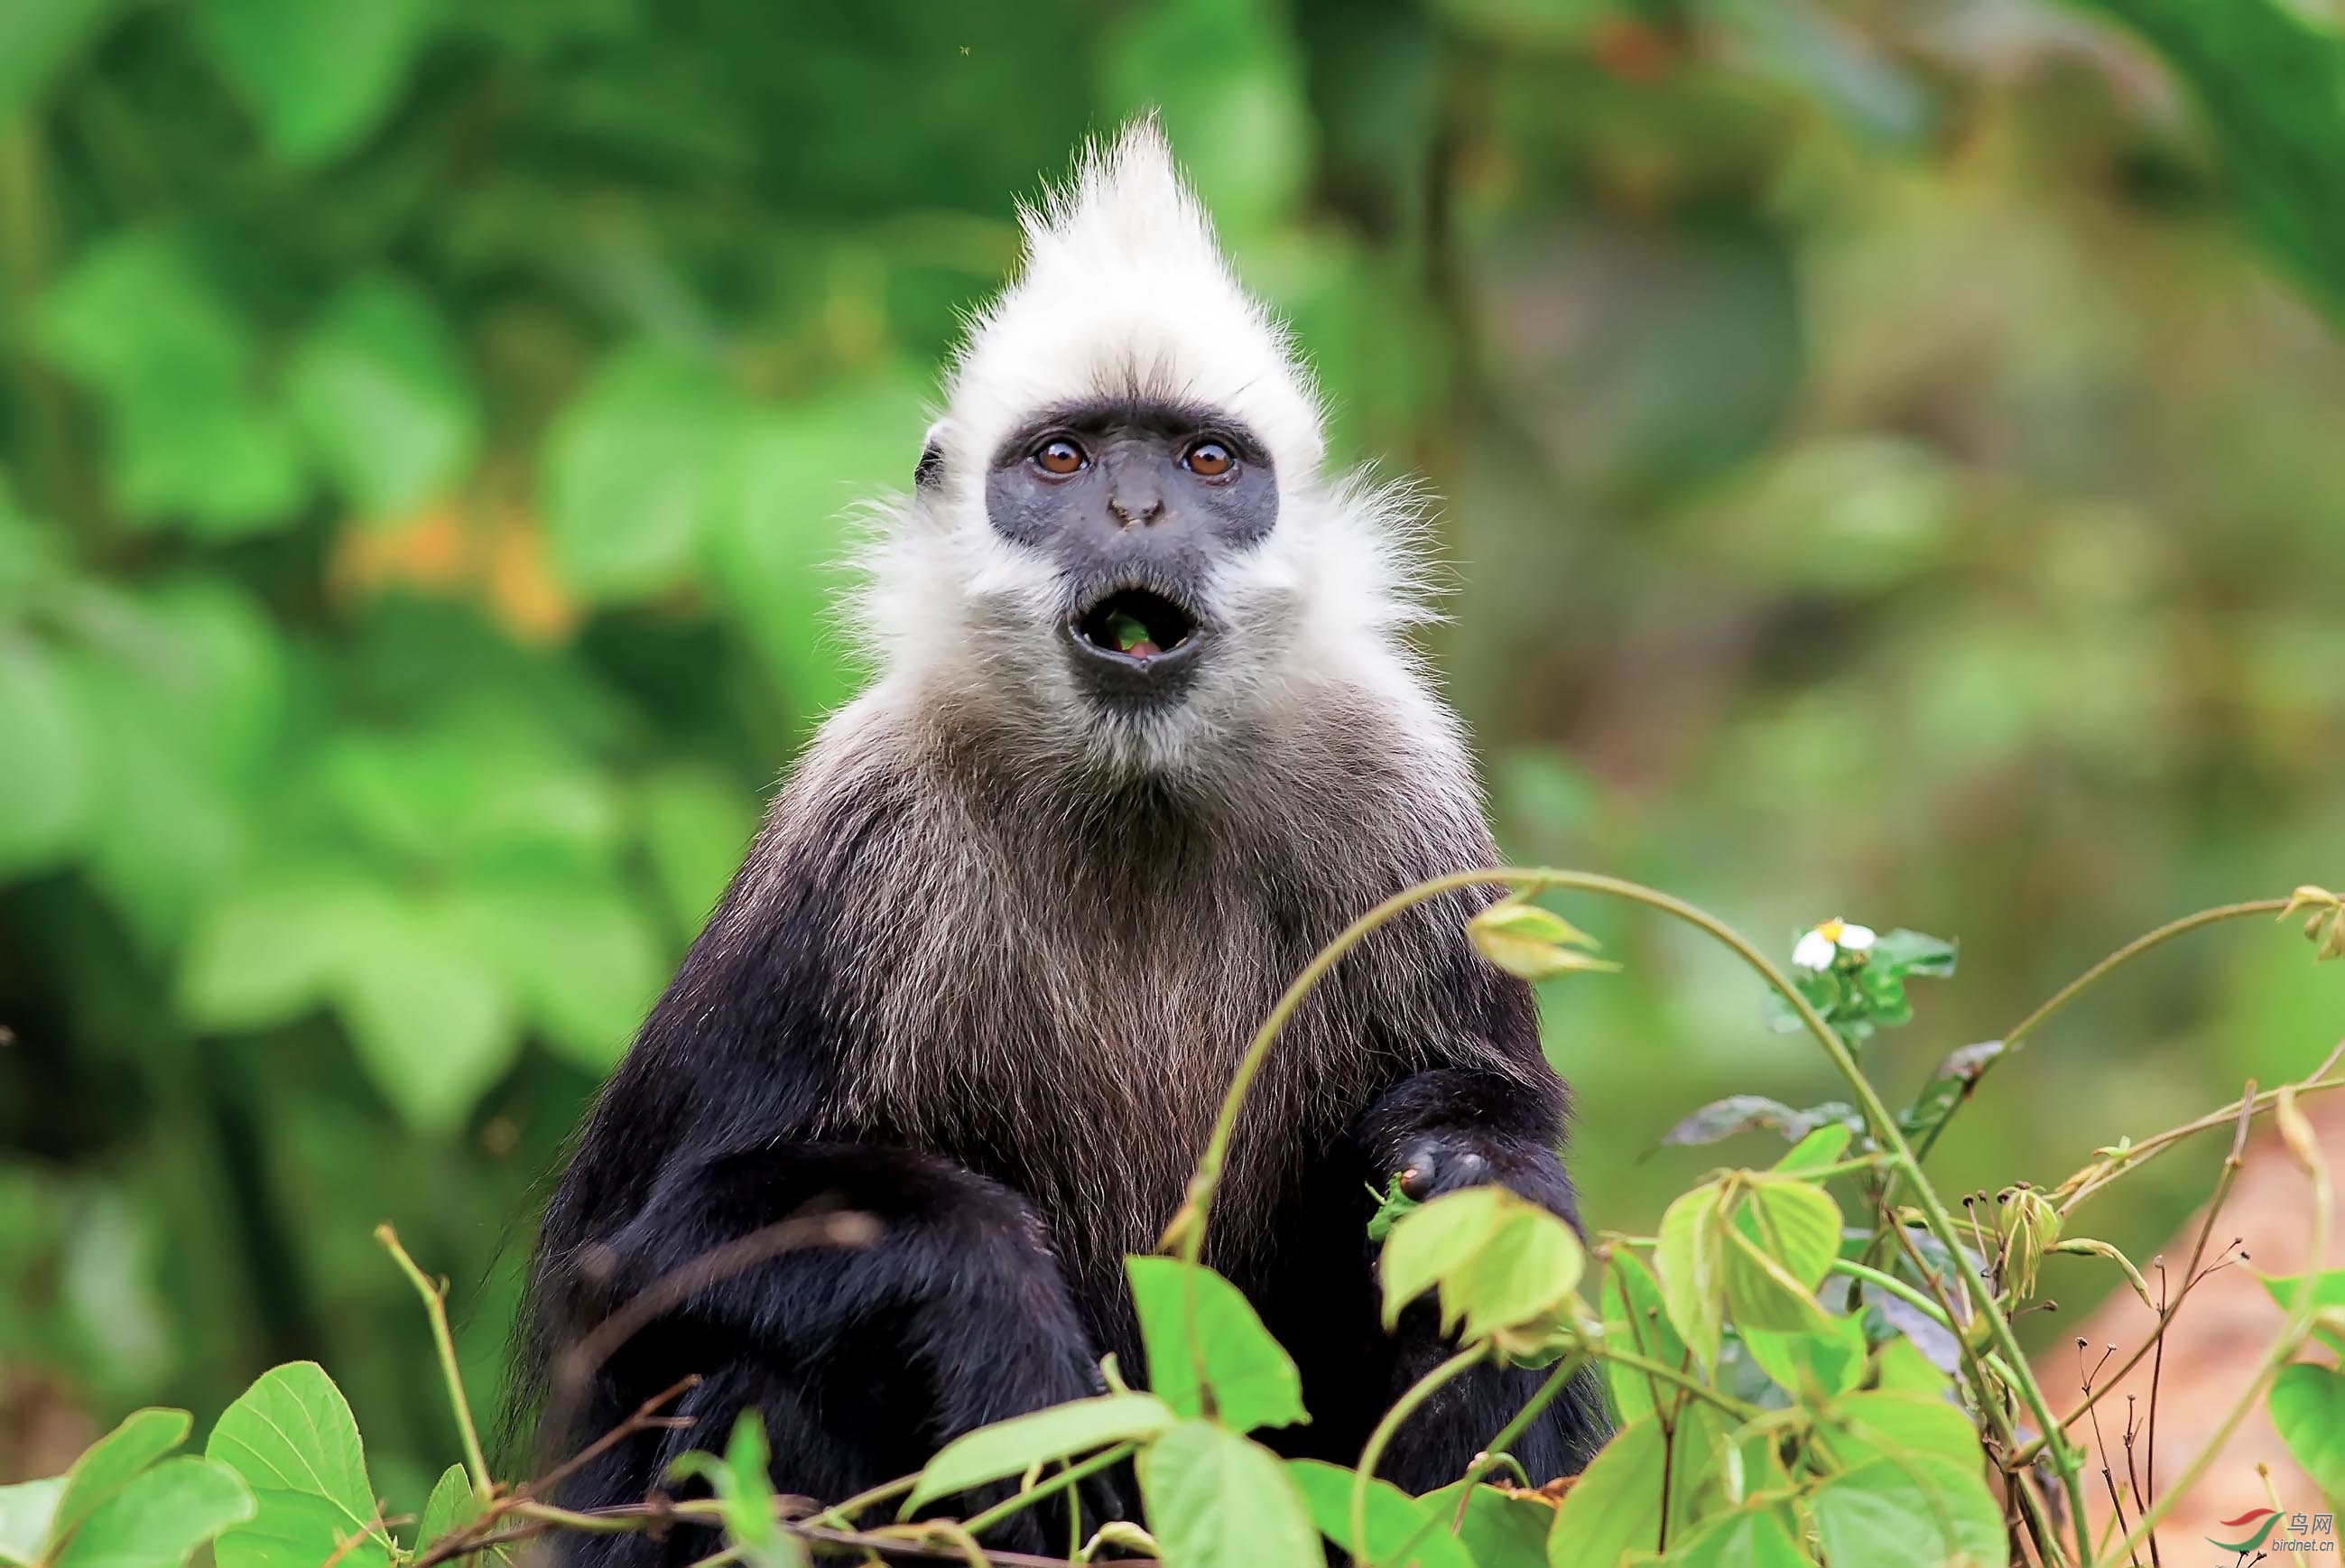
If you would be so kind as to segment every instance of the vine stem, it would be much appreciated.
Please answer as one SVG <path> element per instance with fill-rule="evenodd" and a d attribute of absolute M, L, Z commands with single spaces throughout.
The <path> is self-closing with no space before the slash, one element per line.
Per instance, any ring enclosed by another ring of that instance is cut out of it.
<path fill-rule="evenodd" d="M 1066 1467 L 1030 1488 L 1021 1490 L 963 1522 L 963 1527 L 972 1538 L 1017 1512 L 1125 1459 L 1137 1451 L 1138 1443 L 1126 1441 L 1109 1448 L 1079 1463 Z"/>
<path fill-rule="evenodd" d="M 1384 1415 L 1369 1436 L 1355 1474 L 1349 1502 L 1350 1546 L 1355 1563 L 1373 1568 L 1376 1561 L 1368 1552 L 1365 1527 L 1366 1502 L 1376 1466 L 1402 1422 L 1435 1394 L 1448 1380 L 1490 1354 L 1487 1346 L 1477 1342 L 1458 1351 L 1419 1378 Z"/>
<path fill-rule="evenodd" d="M 386 1222 L 376 1227 L 374 1237 L 384 1247 L 423 1298 L 454 1415 L 457 1420 L 476 1497 L 485 1502 L 493 1497 L 495 1487 L 463 1386 L 445 1308 L 446 1282 L 436 1282 L 423 1273 L 400 1242 L 392 1227 Z"/>
<path fill-rule="evenodd" d="M 2208 1470 L 2246 1414 L 2261 1399 L 2268 1385 L 2310 1337 L 2319 1306 L 2317 1261 L 2299 1280 L 2283 1332 L 2263 1357 L 2224 1418 L 2179 1476 L 2153 1502 L 2106 1560 L 2110 1565 L 2130 1557 L 2166 1516 Z M 2308 1257 L 2317 1260 L 2326 1256 L 2333 1222 L 2333 1193 L 2315 1141 L 2296 1106 L 2293 1085 L 2279 1090 L 2276 1112 L 2291 1155 L 2310 1180 L 2311 1213 Z"/>
<path fill-rule="evenodd" d="M 1964 1093 L 1967 1098 L 2001 1056 L 2008 1054 L 2029 1034 L 2110 973 L 2153 948 L 2190 932 L 2227 921 L 2283 911 L 2290 901 L 2285 899 L 2265 899 L 2216 906 L 2174 920 L 2120 946 L 2066 985 L 2002 1036 L 2003 1051 L 1982 1065 Z M 1952 1116 L 1946 1116 L 1924 1133 L 1914 1154 L 1917 1160 L 1926 1157 Z"/>
<path fill-rule="evenodd" d="M 1562 1359 L 1532 1396 L 1474 1460 L 1457 1484 L 1469 1490 L 1497 1466 L 1509 1447 L 1590 1359 L 1585 1353 Z M 1441 1523 L 1438 1515 L 1427 1514 L 1391 1554 L 1396 1562 L 1406 1565 L 1415 1546 Z M 1355 1479 L 1355 1492 L 1365 1502 L 1365 1491 Z M 1355 1546 L 1360 1544 L 1356 1526 L 1365 1521 L 1355 1522 Z"/>
<path fill-rule="evenodd" d="M 1643 884 L 1599 873 L 1538 868 L 1487 868 L 1439 876 L 1394 894 L 1355 921 L 1316 954 L 1281 995 L 1239 1063 L 1180 1212 L 1169 1227 L 1163 1242 L 1194 1263 L 1201 1256 L 1209 1214 L 1239 1114 L 1274 1043 L 1310 992 L 1339 961 L 1376 928 L 1417 904 L 1467 887 L 1507 886 L 1532 894 L 1552 890 L 1585 891 L 1639 903 L 1698 927 L 1733 951 L 1787 1001 L 1847 1084 L 1883 1152 L 1893 1182 L 1900 1176 L 1909 1183 L 1925 1227 L 1953 1257 L 1962 1257 L 1958 1234 L 1944 1204 L 1924 1177 L 1911 1144 L 1840 1036 L 1774 963 L 1741 934 L 1699 907 Z M 2017 1390 L 2043 1431 L 2056 1431 L 2048 1403 L 2002 1310 L 1989 1294 L 1973 1290 L 1967 1280 L 1964 1286 L 2015 1379 Z M 2022 1023 L 2030 1030 L 2098 977 L 2154 943 L 2198 923 L 2238 912 L 2269 912 L 2282 904 L 2269 901 L 2187 918 L 2112 954 Z M 2076 1526 L 2080 1566 L 2092 1561 L 2081 1463 L 2063 1442 L 2050 1451 L 2066 1489 Z M 1982 1370 L 1979 1393 L 1984 1400 L 1999 1397 Z"/>

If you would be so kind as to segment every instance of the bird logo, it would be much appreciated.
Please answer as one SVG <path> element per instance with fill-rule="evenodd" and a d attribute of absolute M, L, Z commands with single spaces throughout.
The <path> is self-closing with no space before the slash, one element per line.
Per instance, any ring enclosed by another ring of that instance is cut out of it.
<path fill-rule="evenodd" d="M 2270 1508 L 2250 1509 L 2233 1519 L 2218 1521 L 2218 1525 L 2228 1532 L 2244 1529 L 2249 1532 L 2236 1541 L 2220 1540 L 2211 1536 L 2205 1538 L 2221 1550 L 2244 1555 L 2260 1548 L 2279 1523 L 2281 1516 L 2278 1511 Z"/>

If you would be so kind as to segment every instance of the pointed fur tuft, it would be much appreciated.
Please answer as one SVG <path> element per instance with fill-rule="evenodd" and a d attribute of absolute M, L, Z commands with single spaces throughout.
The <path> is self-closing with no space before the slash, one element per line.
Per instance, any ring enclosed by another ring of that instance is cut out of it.
<path fill-rule="evenodd" d="M 1284 484 L 1308 481 L 1321 460 L 1324 445 L 1317 399 L 1281 324 L 1236 281 L 1218 245 L 1210 219 L 1190 189 L 1153 117 L 1130 123 L 1112 144 L 1087 146 L 1069 183 L 1021 214 L 1026 252 L 1017 280 L 979 315 L 949 379 L 944 419 L 936 433 L 951 470 L 981 472 L 1019 416 L 1088 397 L 1137 395 L 1220 408 L 1245 422 L 1266 444 Z"/>

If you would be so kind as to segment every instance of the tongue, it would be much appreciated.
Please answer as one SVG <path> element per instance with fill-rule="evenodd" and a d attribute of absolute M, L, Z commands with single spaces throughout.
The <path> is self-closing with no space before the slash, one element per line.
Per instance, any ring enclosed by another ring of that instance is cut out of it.
<path fill-rule="evenodd" d="M 1162 651 L 1153 641 L 1143 638 L 1138 642 L 1126 647 L 1122 651 L 1132 656 L 1142 657 L 1153 657 Z"/>

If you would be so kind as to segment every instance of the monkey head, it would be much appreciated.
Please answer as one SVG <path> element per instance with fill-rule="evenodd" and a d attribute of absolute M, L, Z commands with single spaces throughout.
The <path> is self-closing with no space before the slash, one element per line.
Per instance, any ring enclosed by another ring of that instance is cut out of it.
<path fill-rule="evenodd" d="M 1406 492 L 1323 473 L 1324 440 L 1317 398 L 1282 325 L 1237 283 L 1155 123 L 1145 119 L 1083 156 L 1071 182 L 1021 216 L 1025 255 L 1013 283 L 974 318 L 906 498 L 874 553 L 862 616 L 888 674 L 1015 718 L 1041 749 L 1130 771 L 1208 767 L 1214 741 L 1275 728 L 1325 682 L 1377 689 L 1416 706 L 1422 685 L 1396 631 L 1419 616 L 1407 539 L 1417 509 Z"/>

